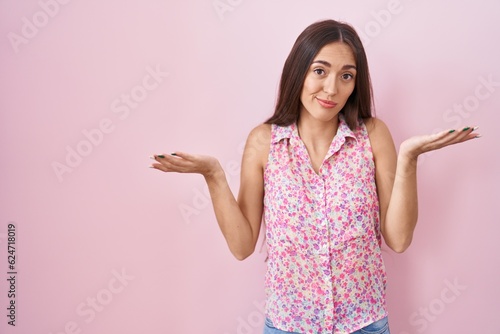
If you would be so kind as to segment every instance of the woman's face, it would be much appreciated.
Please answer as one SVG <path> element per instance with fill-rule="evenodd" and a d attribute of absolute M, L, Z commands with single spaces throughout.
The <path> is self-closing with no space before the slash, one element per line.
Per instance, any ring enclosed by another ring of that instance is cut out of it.
<path fill-rule="evenodd" d="M 355 86 L 356 66 L 355 58 L 351 49 L 347 44 L 336 42 L 324 46 L 316 56 L 307 72 L 301 95 L 301 101 L 302 105 L 300 117 L 311 117 L 317 120 L 328 122 L 335 118 L 344 106 L 347 100 L 353 91 Z"/>

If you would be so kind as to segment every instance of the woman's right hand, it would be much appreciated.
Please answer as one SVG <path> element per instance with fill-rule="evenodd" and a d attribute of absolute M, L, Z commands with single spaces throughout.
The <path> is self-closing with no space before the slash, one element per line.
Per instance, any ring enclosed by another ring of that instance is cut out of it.
<path fill-rule="evenodd" d="M 219 162 L 216 158 L 210 156 L 189 154 L 181 152 L 176 152 L 169 154 L 165 154 L 155 155 L 151 158 L 157 161 L 150 166 L 153 168 L 165 172 L 190 173 L 197 173 L 203 175 L 206 179 L 217 175 L 222 172 L 223 174 L 223 170 Z"/>
<path fill-rule="evenodd" d="M 259 235 L 263 213 L 264 197 L 264 169 L 271 144 L 271 124 L 262 124 L 252 130 L 248 137 L 242 158 L 239 193 L 237 201 L 228 183 L 224 171 L 218 160 L 212 156 L 195 155 L 179 152 L 168 154 L 156 155 L 151 158 L 155 160 L 151 167 L 164 172 L 191 173 L 197 173 L 203 175 L 207 184 L 217 221 L 232 254 L 239 260 L 243 260 L 254 252 Z"/>

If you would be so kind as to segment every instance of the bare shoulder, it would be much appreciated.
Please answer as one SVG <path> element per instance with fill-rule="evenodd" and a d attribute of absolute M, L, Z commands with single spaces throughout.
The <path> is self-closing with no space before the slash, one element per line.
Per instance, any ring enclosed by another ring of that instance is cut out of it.
<path fill-rule="evenodd" d="M 386 124 L 381 119 L 374 117 L 370 117 L 372 118 L 365 119 L 363 120 L 366 126 L 368 133 L 370 137 L 373 136 L 377 137 L 378 136 L 390 135 L 390 132 Z"/>
<path fill-rule="evenodd" d="M 394 143 L 389 129 L 383 121 L 376 117 L 372 117 L 364 120 L 372 148 L 373 154 L 376 156 L 380 152 L 388 152 L 386 150 L 395 151 Z"/>
<path fill-rule="evenodd" d="M 265 141 L 269 143 L 270 143 L 271 135 L 271 124 L 261 124 L 252 129 L 249 135 L 249 140 L 254 140 Z"/>
<path fill-rule="evenodd" d="M 263 167 L 267 162 L 267 157 L 269 153 L 270 146 L 271 140 L 271 124 L 260 124 L 251 131 L 248 137 L 245 147 L 245 157 L 252 160 L 257 159 Z"/>

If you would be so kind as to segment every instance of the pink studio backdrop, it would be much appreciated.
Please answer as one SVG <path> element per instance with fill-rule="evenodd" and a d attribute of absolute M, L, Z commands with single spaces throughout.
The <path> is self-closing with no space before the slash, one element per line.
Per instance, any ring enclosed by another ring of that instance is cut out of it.
<path fill-rule="evenodd" d="M 370 63 L 378 114 L 391 128 L 397 145 L 408 136 L 445 129 L 479 125 L 484 138 L 422 157 L 419 172 L 420 218 L 412 247 L 402 255 L 384 251 L 389 276 L 388 297 L 392 334 L 498 333 L 500 227 L 497 214 L 500 161 L 498 156 L 500 87 L 498 0 L 461 1 L 459 5 L 435 1 L 388 0 L 342 1 L 251 1 L 237 0 L 147 1 L 7 0 L 0 2 L 0 147 L 1 151 L 0 222 L 0 332 L 29 334 L 110 333 L 248 334 L 261 333 L 263 317 L 265 254 L 259 251 L 242 263 L 232 258 L 217 226 L 202 177 L 195 175 L 166 175 L 148 168 L 151 154 L 178 150 L 217 156 L 225 168 L 233 189 L 237 192 L 242 145 L 249 131 L 271 114 L 282 65 L 297 35 L 310 23 L 328 17 L 353 23 L 363 37 Z M 9 224 L 15 225 L 15 278 L 11 284 L 8 263 Z M 10 314 L 15 314 L 15 327 L 8 324 Z"/>

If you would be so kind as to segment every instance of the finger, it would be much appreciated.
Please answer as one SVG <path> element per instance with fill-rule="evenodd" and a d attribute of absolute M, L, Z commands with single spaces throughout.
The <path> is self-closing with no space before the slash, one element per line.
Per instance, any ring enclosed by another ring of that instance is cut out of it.
<path fill-rule="evenodd" d="M 161 164 L 157 163 L 153 163 L 150 167 L 150 168 L 165 172 L 171 172 L 173 171 L 169 169 L 165 166 Z"/>
<path fill-rule="evenodd" d="M 470 130 L 469 126 L 458 131 L 454 129 L 449 130 L 445 130 L 428 136 L 422 146 L 422 150 L 425 152 L 434 150 L 442 148 L 459 142 L 463 140 L 464 137 Z"/>
<path fill-rule="evenodd" d="M 170 154 L 173 156 L 175 156 L 189 161 L 193 161 L 195 159 L 193 155 L 185 152 L 184 152 L 175 151 Z"/>
<path fill-rule="evenodd" d="M 479 128 L 477 127 L 471 127 L 467 126 L 460 129 L 453 129 L 448 131 L 443 136 L 443 133 L 440 133 L 441 137 L 435 144 L 442 147 L 459 143 L 473 139 L 478 137 L 478 134 L 473 132 Z"/>
<path fill-rule="evenodd" d="M 475 138 L 478 134 L 474 132 L 479 128 L 476 125 L 475 127 L 467 126 L 465 127 L 457 130 L 456 129 L 454 138 L 456 143 L 461 142 L 465 140 L 469 140 Z"/>
<path fill-rule="evenodd" d="M 471 132 L 462 138 L 458 143 L 460 143 L 474 139 L 481 138 L 481 135 L 477 133 Z"/>
<path fill-rule="evenodd" d="M 477 126 L 473 127 L 469 128 L 471 129 L 466 130 L 466 128 L 462 129 L 465 134 L 463 138 L 464 142 L 465 141 L 476 138 L 480 138 L 481 136 L 477 131 L 479 127 Z"/>
<path fill-rule="evenodd" d="M 181 160 L 177 157 L 175 157 L 171 154 L 167 154 L 163 153 L 162 154 L 154 155 L 152 158 L 158 162 L 161 163 L 167 161 L 171 163 L 176 163 L 174 162 Z"/>
<path fill-rule="evenodd" d="M 192 167 L 192 163 L 181 158 L 169 155 L 159 155 L 156 160 L 170 171 L 181 172 L 185 172 L 189 171 L 190 167 Z"/>
<path fill-rule="evenodd" d="M 461 134 L 455 130 L 453 129 L 451 130 L 445 130 L 435 134 L 431 136 L 430 137 L 426 144 L 431 150 L 446 146 L 450 144 L 452 142 L 457 140 Z"/>
<path fill-rule="evenodd" d="M 195 159 L 194 156 L 183 152 L 173 152 L 169 154 L 167 154 L 163 153 L 158 155 L 154 155 L 153 158 L 158 161 L 162 161 L 158 159 L 167 159 L 167 161 L 175 162 L 173 161 L 179 161 L 179 159 L 187 160 L 191 161 Z M 178 159 L 176 160 L 173 159 Z"/>
<path fill-rule="evenodd" d="M 153 159 L 158 161 L 162 161 L 159 159 L 164 159 L 172 155 L 173 154 L 169 154 L 163 153 L 161 154 L 156 154 L 151 157 Z"/>

